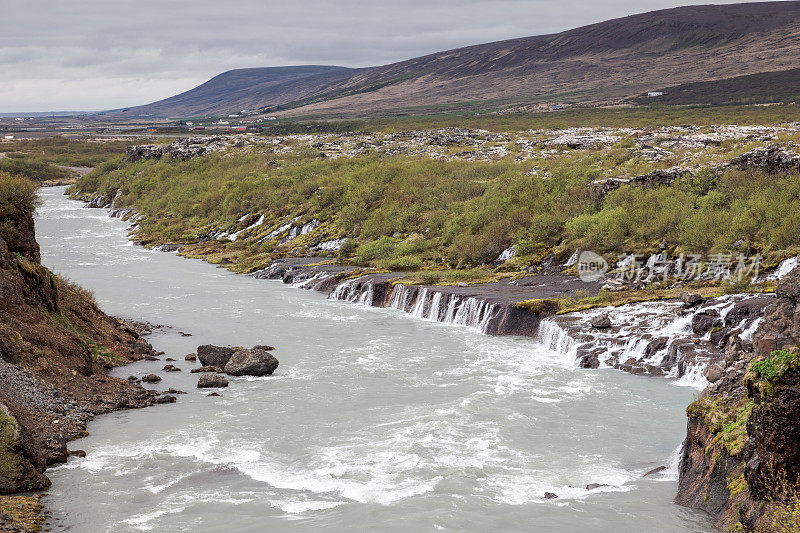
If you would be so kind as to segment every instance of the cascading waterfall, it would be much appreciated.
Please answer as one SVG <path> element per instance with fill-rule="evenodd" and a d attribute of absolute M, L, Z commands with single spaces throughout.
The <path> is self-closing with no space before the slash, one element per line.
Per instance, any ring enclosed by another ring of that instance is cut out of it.
<path fill-rule="evenodd" d="M 361 283 L 359 279 L 351 279 L 337 285 L 331 293 L 330 298 L 332 299 L 367 305 L 371 305 L 374 293 L 374 284 L 370 282 Z"/>
<path fill-rule="evenodd" d="M 308 289 L 312 288 L 318 282 L 330 276 L 330 274 L 326 272 L 318 272 L 312 276 L 299 281 L 292 282 L 292 286 L 298 288 L 304 289 Z"/>
<path fill-rule="evenodd" d="M 563 327 L 554 320 L 549 318 L 541 321 L 539 327 L 539 339 L 540 343 L 549 349 L 565 356 L 568 361 L 575 362 L 578 343 Z"/>
<path fill-rule="evenodd" d="M 606 354 L 597 358 L 601 366 L 607 361 L 623 363 L 633 358 L 640 367 L 660 367 L 672 377 L 680 377 L 680 383 L 695 386 L 704 384 L 703 370 L 711 359 L 696 349 L 694 342 L 697 337 L 692 330 L 692 320 L 696 312 L 717 311 L 720 320 L 725 323 L 735 305 L 743 298 L 723 297 L 688 314 L 679 302 L 649 302 L 625 305 L 614 309 L 603 308 L 586 311 L 581 313 L 543 319 L 539 326 L 539 341 L 547 348 L 559 353 L 572 364 L 578 364 L 584 355 L 596 350 Z M 740 338 L 750 340 L 760 320 L 746 316 L 736 324 L 727 324 L 730 329 L 741 329 Z M 600 329 L 591 326 L 591 320 L 603 313 L 608 313 L 614 328 Z M 712 347 L 710 330 L 700 338 L 704 347 L 719 351 L 719 347 Z"/>
<path fill-rule="evenodd" d="M 465 298 L 458 295 L 446 295 L 442 292 L 426 287 L 420 288 L 407 286 L 403 284 L 395 284 L 390 295 L 388 307 L 408 313 L 417 318 L 432 321 L 467 326 L 485 333 L 496 314 L 498 306 L 473 297 Z M 374 293 L 374 286 L 371 282 L 361 283 L 357 279 L 340 283 L 331 294 L 331 298 L 339 300 L 371 305 Z"/>

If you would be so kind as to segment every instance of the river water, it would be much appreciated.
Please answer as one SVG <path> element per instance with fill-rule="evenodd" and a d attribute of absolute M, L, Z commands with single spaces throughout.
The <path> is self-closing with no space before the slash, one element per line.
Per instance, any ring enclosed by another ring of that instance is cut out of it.
<path fill-rule="evenodd" d="M 667 381 L 608 370 L 583 370 L 531 339 L 489 337 L 467 328 L 424 321 L 395 310 L 372 308 L 326 299 L 325 295 L 231 273 L 202 262 L 132 246 L 125 235 L 128 224 L 64 198 L 62 188 L 44 189 L 36 226 L 45 265 L 94 291 L 99 305 L 110 314 L 171 326 L 149 337 L 153 345 L 175 359 L 184 372 L 159 372 L 165 362 L 138 362 L 113 372 L 120 377 L 156 372 L 165 379 L 154 388 L 187 390 L 177 403 L 101 416 L 89 425 L 90 436 L 70 445 L 88 453 L 48 472 L 54 484 L 45 500 L 54 513 L 55 529 L 79 532 L 364 531 L 711 532 L 707 517 L 672 503 L 677 488 L 676 455 L 685 432 L 685 408 L 696 391 Z M 281 365 L 273 377 L 233 379 L 217 398 L 195 388 L 197 378 L 183 356 L 205 343 L 239 345 L 272 344 Z M 665 473 L 644 479 L 643 473 L 662 465 L 671 467 Z M 556 493 L 559 499 L 544 501 L 545 491 Z M 591 482 L 610 486 L 586 491 Z"/>

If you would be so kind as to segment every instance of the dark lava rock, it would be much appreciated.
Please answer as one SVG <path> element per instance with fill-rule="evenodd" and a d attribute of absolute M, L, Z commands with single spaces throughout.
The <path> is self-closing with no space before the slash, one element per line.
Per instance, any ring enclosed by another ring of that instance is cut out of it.
<path fill-rule="evenodd" d="M 214 392 L 207 394 L 207 397 L 221 397 L 222 395 L 218 393 Z"/>
<path fill-rule="evenodd" d="M 715 327 L 721 327 L 722 323 L 718 311 L 712 309 L 702 311 L 695 314 L 692 319 L 692 330 L 697 335 L 703 335 Z"/>
<path fill-rule="evenodd" d="M 173 362 L 176 360 L 173 358 L 166 358 L 165 361 L 169 362 Z"/>
<path fill-rule="evenodd" d="M 141 378 L 141 381 L 149 383 L 154 383 L 159 382 L 163 379 L 159 376 L 154 374 L 147 374 Z"/>
<path fill-rule="evenodd" d="M 178 333 L 183 337 L 191 337 L 192 335 L 192 334 L 184 332 L 183 333 L 182 331 Z"/>
<path fill-rule="evenodd" d="M 214 366 L 224 368 L 231 357 L 235 352 L 234 348 L 226 347 L 222 347 L 211 345 L 203 345 L 198 347 L 197 352 L 197 358 L 203 366 Z"/>
<path fill-rule="evenodd" d="M 549 500 L 556 499 L 559 497 L 555 494 L 550 492 L 545 492 L 544 495 L 544 499 Z"/>
<path fill-rule="evenodd" d="M 586 486 L 586 490 L 589 491 L 597 489 L 598 488 L 611 486 L 607 484 L 603 484 L 593 483 Z"/>
<path fill-rule="evenodd" d="M 667 467 L 663 466 L 659 466 L 659 467 L 653 469 L 645 473 L 643 477 L 647 477 L 663 472 L 667 470 Z"/>
<path fill-rule="evenodd" d="M 188 354 L 187 354 L 184 359 L 187 361 L 196 361 L 197 357 L 196 354 L 192 353 Z"/>
<path fill-rule="evenodd" d="M 682 292 L 680 295 L 680 299 L 683 303 L 685 307 L 692 307 L 702 302 L 703 298 L 701 295 L 696 293 Z"/>
<path fill-rule="evenodd" d="M 219 374 L 212 373 L 202 375 L 200 378 L 197 385 L 197 388 L 218 388 L 227 387 L 229 384 L 228 380 L 223 376 Z"/>
<path fill-rule="evenodd" d="M 83 458 L 87 457 L 86 456 L 86 452 L 83 450 L 72 450 L 70 451 L 69 452 L 69 456 L 73 456 Z"/>
<path fill-rule="evenodd" d="M 204 366 L 195 368 L 190 371 L 190 373 L 222 373 L 223 369 L 219 367 L 215 366 Z"/>
<path fill-rule="evenodd" d="M 269 345 L 257 345 L 252 348 L 255 350 L 273 351 L 276 349 L 275 348 Z"/>
<path fill-rule="evenodd" d="M 173 388 L 171 388 L 164 392 L 164 394 L 186 394 L 186 392 L 184 391 L 177 390 Z"/>
<path fill-rule="evenodd" d="M 181 371 L 181 369 L 173 365 L 169 364 L 163 367 L 163 370 L 169 372 L 177 372 Z"/>
<path fill-rule="evenodd" d="M 152 400 L 154 404 L 159 404 L 174 403 L 178 400 L 175 396 L 169 395 L 163 395 L 165 396 L 160 396 L 156 397 Z"/>
<path fill-rule="evenodd" d="M 649 342 L 645 349 L 644 356 L 642 356 L 646 359 L 654 355 L 665 348 L 667 346 L 669 339 L 668 337 L 661 337 Z"/>
<path fill-rule="evenodd" d="M 139 383 L 141 380 L 137 377 L 132 375 L 127 378 L 127 380 L 128 382 L 133 383 Z"/>
<path fill-rule="evenodd" d="M 278 360 L 267 351 L 259 349 L 240 349 L 234 353 L 225 366 L 224 370 L 227 374 L 235 376 L 258 376 L 271 375 L 279 365 Z"/>
<path fill-rule="evenodd" d="M 150 361 L 158 361 L 159 359 L 160 358 L 150 355 L 145 355 L 144 358 L 145 360 Z"/>
<path fill-rule="evenodd" d="M 750 298 L 735 303 L 733 307 L 726 315 L 724 323 L 726 327 L 733 327 L 739 325 L 745 319 L 758 317 L 762 315 L 765 308 L 769 305 L 775 302 L 775 298 L 768 297 L 760 297 Z"/>
<path fill-rule="evenodd" d="M 590 322 L 591 326 L 598 329 L 606 329 L 611 327 L 612 323 L 608 314 L 605 313 L 600 315 L 593 317 Z"/>

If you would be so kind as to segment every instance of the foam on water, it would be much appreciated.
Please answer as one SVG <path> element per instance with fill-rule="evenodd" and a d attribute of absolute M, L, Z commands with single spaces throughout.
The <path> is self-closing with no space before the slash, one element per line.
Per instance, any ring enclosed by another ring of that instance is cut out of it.
<path fill-rule="evenodd" d="M 48 265 L 90 286 L 101 303 L 136 318 L 175 326 L 152 335 L 154 345 L 176 359 L 185 372 L 163 373 L 159 391 L 171 387 L 189 392 L 174 404 L 117 413 L 92 421 L 89 437 L 75 444 L 88 453 L 52 470 L 49 503 L 72 531 L 299 531 L 529 530 L 532 524 L 545 531 L 639 532 L 643 521 L 656 520 L 666 533 L 711 532 L 711 527 L 697 526 L 673 507 L 675 480 L 649 484 L 640 481 L 644 472 L 667 461 L 682 438 L 690 392 L 657 381 L 605 370 L 581 371 L 560 352 L 531 339 L 490 337 L 480 333 L 492 306 L 473 298 L 452 298 L 432 289 L 416 300 L 403 289 L 392 294 L 393 309 L 378 309 L 325 299 L 318 293 L 292 290 L 281 283 L 236 276 L 212 266 L 166 254 L 155 254 L 128 245 L 122 221 L 103 218 L 57 197 L 47 197 L 41 228 L 51 233 L 42 248 Z M 218 399 L 196 390 L 196 377 L 181 356 L 206 343 L 238 345 L 274 344 L 280 365 L 274 377 L 234 378 Z M 114 372 L 120 377 L 160 371 L 163 362 L 140 362 Z M 116 227 L 118 235 L 65 241 L 59 235 L 98 227 L 103 235 Z M 356 291 L 341 287 L 341 299 L 361 301 L 369 287 Z M 61 228 L 64 215 L 74 215 L 73 226 Z M 589 492 L 584 488 L 590 482 L 610 485 Z M 544 491 L 558 493 L 558 500 L 544 501 Z"/>

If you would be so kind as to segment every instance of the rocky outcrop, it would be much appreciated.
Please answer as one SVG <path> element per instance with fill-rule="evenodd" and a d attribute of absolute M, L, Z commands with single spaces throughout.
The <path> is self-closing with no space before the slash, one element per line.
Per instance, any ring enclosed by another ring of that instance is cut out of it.
<path fill-rule="evenodd" d="M 800 530 L 800 377 L 800 351 L 797 346 L 800 335 L 800 269 L 796 269 L 781 280 L 776 291 L 777 299 L 766 309 L 751 343 L 743 342 L 734 334 L 728 338 L 725 358 L 720 364 L 721 373 L 687 410 L 688 420 L 687 437 L 681 454 L 678 503 L 707 511 L 721 529 L 747 532 Z M 729 311 L 739 316 L 750 315 L 755 312 L 745 305 Z"/>
<path fill-rule="evenodd" d="M 240 349 L 235 352 L 226 364 L 224 368 L 225 373 L 234 376 L 261 376 L 270 375 L 274 373 L 278 366 L 278 360 L 267 351 L 260 349 L 255 348 L 251 349 Z"/>
<path fill-rule="evenodd" d="M 690 170 L 677 167 L 667 169 L 657 169 L 645 174 L 640 175 L 629 178 L 610 178 L 603 180 L 592 181 L 589 187 L 590 196 L 596 201 L 602 200 L 607 194 L 625 185 L 650 187 L 657 186 L 668 186 L 678 179 L 690 174 Z"/>
<path fill-rule="evenodd" d="M 787 173 L 800 169 L 800 156 L 791 150 L 773 144 L 751 150 L 734 158 L 724 165 L 712 168 L 714 172 L 720 173 L 728 169 L 764 171 L 770 174 Z M 598 203 L 609 193 L 623 186 L 669 186 L 679 179 L 692 174 L 690 169 L 674 167 L 667 169 L 657 169 L 648 173 L 628 178 L 617 177 L 594 181 L 589 184 L 589 196 Z"/>
<path fill-rule="evenodd" d="M 211 345 L 202 345 L 197 347 L 197 358 L 201 365 L 205 367 L 213 367 L 224 368 L 236 350 L 230 347 L 223 347 Z"/>
<path fill-rule="evenodd" d="M 742 170 L 761 170 L 773 174 L 790 172 L 800 168 L 800 156 L 792 151 L 774 144 L 763 147 L 759 147 L 734 158 L 728 163 L 727 167 Z"/>
<path fill-rule="evenodd" d="M 96 415 L 118 409 L 144 407 L 161 401 L 159 394 L 127 381 L 107 376 L 105 372 L 111 367 L 139 359 L 154 352 L 134 327 L 104 314 L 97 306 L 89 293 L 50 272 L 39 263 L 39 251 L 34 236 L 34 225 L 30 205 L 22 193 L 14 197 L 0 198 L 0 312 L 0 493 L 36 490 L 49 485 L 44 469 L 53 464 L 65 462 L 69 454 L 66 443 L 85 434 L 86 423 Z M 3 237 L 11 234 L 15 237 L 9 241 Z M 6 527 L 0 517 L 0 528 Z"/>
<path fill-rule="evenodd" d="M 141 160 L 166 158 L 179 159 L 184 161 L 213 152 L 225 149 L 245 146 L 246 142 L 244 138 L 240 137 L 216 136 L 192 137 L 179 139 L 167 145 L 147 145 L 131 146 L 127 148 L 127 154 L 128 160 L 133 162 Z"/>
<path fill-rule="evenodd" d="M 45 466 L 43 458 L 32 445 L 31 437 L 19 423 L 11 412 L 4 404 L 0 403 L 0 493 L 9 493 L 24 490 L 39 490 L 49 486 L 50 482 L 43 473 Z"/>

